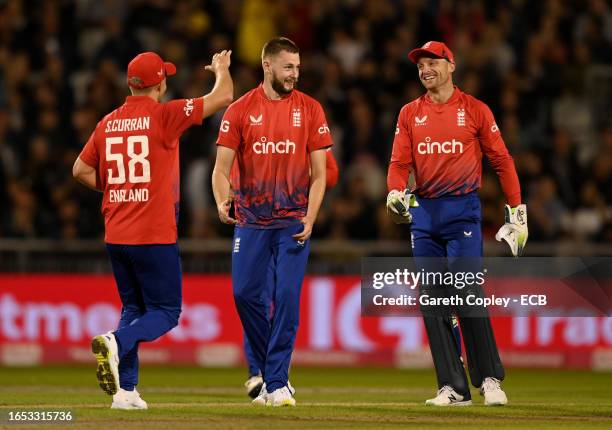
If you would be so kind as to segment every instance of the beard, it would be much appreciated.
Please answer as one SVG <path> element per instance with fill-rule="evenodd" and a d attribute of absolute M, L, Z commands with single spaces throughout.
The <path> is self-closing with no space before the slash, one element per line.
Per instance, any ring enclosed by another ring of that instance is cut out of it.
<path fill-rule="evenodd" d="M 281 95 L 286 95 L 291 93 L 297 84 L 297 79 L 293 80 L 293 79 L 288 78 L 283 81 L 279 80 L 273 72 L 272 77 L 271 85 L 273 90 L 277 93 Z M 293 82 L 293 85 L 289 88 L 285 88 L 285 82 Z"/>

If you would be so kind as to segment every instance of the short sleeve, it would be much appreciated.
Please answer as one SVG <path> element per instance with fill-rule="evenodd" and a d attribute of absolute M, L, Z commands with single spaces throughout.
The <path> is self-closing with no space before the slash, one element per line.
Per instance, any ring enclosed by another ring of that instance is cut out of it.
<path fill-rule="evenodd" d="M 223 116 L 221 123 L 216 144 L 218 145 L 227 147 L 234 150 L 237 150 L 241 142 L 241 127 L 239 110 L 236 104 L 233 104 L 228 107 Z"/>
<path fill-rule="evenodd" d="M 307 145 L 308 152 L 309 152 L 330 147 L 333 144 L 328 124 L 323 110 L 321 106 L 318 102 L 314 102 L 312 108 L 312 116 L 310 120 L 311 129 L 309 135 L 309 139 Z"/>
<path fill-rule="evenodd" d="M 89 138 L 78 157 L 86 164 L 93 168 L 98 169 L 99 161 L 99 154 L 98 149 L 95 144 L 95 136 L 96 132 L 94 131 Z"/>
<path fill-rule="evenodd" d="M 198 125 L 202 123 L 203 115 L 203 97 L 198 98 L 182 99 L 173 100 L 162 104 L 162 124 L 164 131 L 166 141 L 173 141 L 179 138 L 186 129 L 193 125 Z"/>

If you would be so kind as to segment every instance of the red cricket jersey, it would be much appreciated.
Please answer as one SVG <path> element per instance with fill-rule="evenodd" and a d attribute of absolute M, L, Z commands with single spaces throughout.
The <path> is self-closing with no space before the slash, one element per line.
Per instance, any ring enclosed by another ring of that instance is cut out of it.
<path fill-rule="evenodd" d="M 508 152 L 492 113 L 485 103 L 455 88 L 452 96 L 446 103 L 436 104 L 426 94 L 407 104 L 401 109 L 398 120 L 387 181 L 389 191 L 393 189 L 402 190 L 406 188 L 410 171 L 414 172 L 416 183 L 415 193 L 420 197 L 433 198 L 448 195 L 463 195 L 480 188 L 482 172 L 482 159 L 483 153 L 499 177 L 508 204 L 513 207 L 521 203 L 520 186 L 512 157 Z"/>
<path fill-rule="evenodd" d="M 310 182 L 310 152 L 332 146 L 332 141 L 322 107 L 316 100 L 295 89 L 287 96 L 279 100 L 268 99 L 261 84 L 230 105 L 223 116 L 217 144 L 236 150 L 236 158 L 231 173 L 231 182 L 238 225 L 257 228 L 281 228 L 294 223 L 306 214 Z"/>
<path fill-rule="evenodd" d="M 79 156 L 81 160 L 97 170 L 99 184 L 104 193 L 101 209 L 105 219 L 105 239 L 106 243 L 135 245 L 150 244 L 168 244 L 177 242 L 177 224 L 180 188 L 178 138 L 190 125 L 201 124 L 203 111 L 203 99 L 181 99 L 159 104 L 147 96 L 128 96 L 124 104 L 103 118 L 98 124 Z"/>

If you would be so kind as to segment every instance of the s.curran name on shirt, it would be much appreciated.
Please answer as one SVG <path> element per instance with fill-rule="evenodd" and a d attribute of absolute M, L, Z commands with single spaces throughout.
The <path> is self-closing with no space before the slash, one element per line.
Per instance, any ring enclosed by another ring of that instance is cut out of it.
<path fill-rule="evenodd" d="M 147 117 L 129 118 L 117 119 L 111 120 L 106 123 L 105 133 L 131 131 L 148 130 L 150 126 L 150 116 L 145 116 Z"/>

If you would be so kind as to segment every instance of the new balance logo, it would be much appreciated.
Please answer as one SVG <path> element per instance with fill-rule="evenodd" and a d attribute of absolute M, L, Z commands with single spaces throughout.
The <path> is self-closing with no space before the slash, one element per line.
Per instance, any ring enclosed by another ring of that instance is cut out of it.
<path fill-rule="evenodd" d="M 261 125 L 263 120 L 263 114 L 260 114 L 260 115 L 256 117 L 252 115 L 249 115 L 249 117 L 251 125 Z"/>
<path fill-rule="evenodd" d="M 421 118 L 415 116 L 415 126 L 422 126 L 426 125 L 426 123 L 428 116 L 426 115 Z"/>
<path fill-rule="evenodd" d="M 239 253 L 240 249 L 240 240 L 242 240 L 238 237 L 236 238 L 235 239 L 234 244 L 233 253 Z"/>

